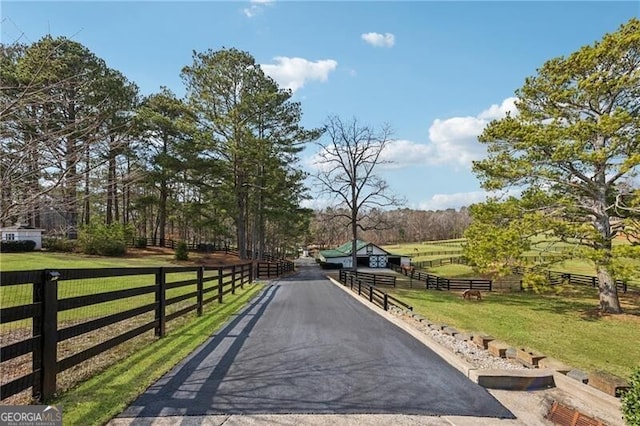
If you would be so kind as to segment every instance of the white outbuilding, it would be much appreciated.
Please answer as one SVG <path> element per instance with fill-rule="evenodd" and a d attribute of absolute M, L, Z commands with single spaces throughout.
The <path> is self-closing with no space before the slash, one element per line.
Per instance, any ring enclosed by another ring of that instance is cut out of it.
<path fill-rule="evenodd" d="M 404 265 L 406 266 L 410 265 L 410 257 L 389 252 L 375 244 L 359 240 L 356 241 L 357 261 L 359 267 L 380 268 L 387 268 L 391 264 L 400 266 Z M 352 268 L 352 242 L 350 241 L 335 249 L 327 250 L 323 250 L 319 252 L 318 257 L 321 262 L 336 264 L 342 264 L 343 268 Z"/>
<path fill-rule="evenodd" d="M 42 229 L 39 229 L 24 225 L 19 222 L 12 226 L 0 228 L 0 239 L 4 241 L 16 241 L 31 240 L 35 242 L 35 250 L 42 250 L 42 233 L 46 230 Z"/>

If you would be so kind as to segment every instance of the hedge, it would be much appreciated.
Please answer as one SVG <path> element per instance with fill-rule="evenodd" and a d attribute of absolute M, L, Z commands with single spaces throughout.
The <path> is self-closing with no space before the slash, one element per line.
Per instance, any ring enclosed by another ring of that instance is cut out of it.
<path fill-rule="evenodd" d="M 36 242 L 32 240 L 2 240 L 0 243 L 0 252 L 8 253 L 9 252 L 25 252 L 34 251 L 36 244 Z"/>

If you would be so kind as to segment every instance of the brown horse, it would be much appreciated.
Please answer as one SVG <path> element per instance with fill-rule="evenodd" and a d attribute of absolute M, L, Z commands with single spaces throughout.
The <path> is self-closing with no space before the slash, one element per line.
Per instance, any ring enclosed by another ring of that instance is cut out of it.
<path fill-rule="evenodd" d="M 406 275 L 412 275 L 415 270 L 415 267 L 411 265 L 401 265 L 401 271 Z"/>
<path fill-rule="evenodd" d="M 467 299 L 471 300 L 471 297 L 476 297 L 476 300 L 481 300 L 482 298 L 481 293 L 479 290 L 467 289 L 462 294 L 462 296 L 463 300 Z"/>

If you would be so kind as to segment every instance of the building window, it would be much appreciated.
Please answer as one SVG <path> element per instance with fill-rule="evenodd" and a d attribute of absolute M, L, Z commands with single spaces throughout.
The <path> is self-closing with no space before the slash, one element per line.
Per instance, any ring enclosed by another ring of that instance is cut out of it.
<path fill-rule="evenodd" d="M 5 239 L 9 241 L 11 241 L 15 240 L 15 234 L 13 233 L 9 233 L 5 234 Z"/>

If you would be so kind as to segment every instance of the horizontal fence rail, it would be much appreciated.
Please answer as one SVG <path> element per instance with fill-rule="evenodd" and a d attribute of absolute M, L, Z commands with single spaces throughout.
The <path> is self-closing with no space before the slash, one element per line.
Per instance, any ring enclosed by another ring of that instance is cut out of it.
<path fill-rule="evenodd" d="M 294 262 L 283 260 L 278 260 L 280 261 L 257 262 L 256 269 L 256 278 L 267 278 L 278 277 L 287 273 L 295 271 L 295 266 Z"/>
<path fill-rule="evenodd" d="M 362 272 L 355 273 L 344 269 L 339 270 L 339 282 L 348 287 L 359 295 L 368 298 L 368 300 L 386 311 L 392 306 L 412 311 L 413 307 L 383 291 L 375 286 L 369 283 L 363 276 Z M 378 275 L 376 274 L 366 274 L 369 275 Z"/>
<path fill-rule="evenodd" d="M 375 286 L 378 285 L 387 285 L 395 287 L 396 285 L 396 277 L 389 275 L 372 273 L 357 271 L 355 272 L 342 269 L 339 272 L 341 276 L 345 274 L 351 274 L 356 275 L 358 279 L 364 283 Z"/>
<path fill-rule="evenodd" d="M 595 276 L 569 273 L 554 271 L 545 271 L 547 282 L 551 285 L 567 284 L 574 285 L 585 285 L 593 287 L 598 287 L 599 283 L 599 279 Z M 616 288 L 624 293 L 628 292 L 628 286 L 626 282 L 622 280 L 616 280 Z M 516 274 L 521 275 L 525 273 L 525 269 L 521 267 L 511 268 L 515 275 Z M 521 290 L 523 289 L 521 281 Z"/>
<path fill-rule="evenodd" d="M 206 243 L 200 242 L 198 243 L 185 241 L 184 243 L 188 251 L 191 251 L 203 253 L 223 253 L 237 256 L 241 255 L 238 249 L 227 244 L 221 243 Z M 180 243 L 181 242 L 171 239 L 145 238 L 136 238 L 127 244 L 132 247 L 136 246 L 140 240 L 145 240 L 145 246 L 170 248 L 175 250 Z M 259 254 L 248 249 L 245 254 L 248 259 L 258 259 L 262 261 L 277 261 L 282 260 L 282 256 L 278 256 L 270 253 L 265 253 Z"/>
<path fill-rule="evenodd" d="M 555 285 L 565 283 L 572 285 L 586 285 L 594 287 L 598 287 L 598 278 L 594 276 L 553 271 L 545 271 L 547 279 L 548 285 Z M 416 268 L 425 268 L 436 267 L 451 264 L 467 264 L 467 260 L 462 256 L 454 257 L 415 262 L 411 264 Z M 442 288 L 435 277 L 437 276 L 420 271 L 415 271 L 412 277 L 431 284 L 435 288 Z M 626 293 L 629 287 L 626 281 L 620 280 L 616 280 L 616 285 L 618 290 Z M 531 261 L 547 261 L 550 259 L 537 256 L 523 256 Z M 516 267 L 511 269 L 514 274 L 522 275 L 526 269 L 520 267 Z M 411 272 L 392 265 L 396 271 L 409 276 Z M 462 289 L 461 283 L 451 283 L 450 287 L 453 289 Z M 475 287 L 480 281 L 491 281 L 489 280 L 474 280 L 473 288 L 484 289 L 480 287 Z M 466 281 L 464 280 L 452 280 L 455 281 Z M 523 290 L 522 283 L 520 289 Z M 467 286 L 466 288 L 472 288 Z"/>
<path fill-rule="evenodd" d="M 457 290 L 474 289 L 488 291 L 492 291 L 493 287 L 492 280 L 482 279 L 469 279 L 447 278 L 438 276 L 414 269 L 401 267 L 396 265 L 390 265 L 394 270 L 403 274 L 411 278 L 425 283 L 425 289 L 448 290 Z"/>
<path fill-rule="evenodd" d="M 2 341 L 0 349 L 0 363 L 3 371 L 13 371 L 7 365 L 18 357 L 31 356 L 30 368 L 17 377 L 4 378 L 0 390 L 1 400 L 31 388 L 33 398 L 43 402 L 55 394 L 58 374 L 144 333 L 152 331 L 159 339 L 166 334 L 166 323 L 191 312 L 202 315 L 204 305 L 214 302 L 222 303 L 225 295 L 232 294 L 254 279 L 254 267 L 252 261 L 238 264 L 216 267 L 113 268 L 105 269 L 56 269 L 0 272 L 0 282 L 3 298 L 0 307 L 0 326 Z M 70 339 L 83 337 L 91 343 L 80 346 L 70 345 L 72 349 L 61 350 L 60 344 Z M 108 336 L 92 345 L 100 336 Z"/>

